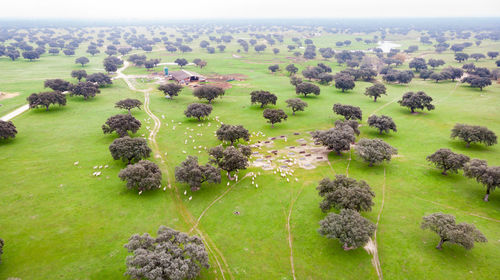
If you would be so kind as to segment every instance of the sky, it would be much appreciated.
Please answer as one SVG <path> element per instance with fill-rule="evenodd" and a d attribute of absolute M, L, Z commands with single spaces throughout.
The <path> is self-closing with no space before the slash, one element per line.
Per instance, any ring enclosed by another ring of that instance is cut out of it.
<path fill-rule="evenodd" d="M 280 18 L 364 18 L 447 17 L 500 17 L 500 0 L 476 0 L 472 1 L 442 0 L 348 0 L 248 0 L 148 0 L 86 0 L 82 1 L 68 0 L 16 0 L 12 1 L 2 1 L 0 12 L 0 19 L 35 19 L 39 18 L 48 19 L 156 19 L 168 20 L 191 19 Z"/>

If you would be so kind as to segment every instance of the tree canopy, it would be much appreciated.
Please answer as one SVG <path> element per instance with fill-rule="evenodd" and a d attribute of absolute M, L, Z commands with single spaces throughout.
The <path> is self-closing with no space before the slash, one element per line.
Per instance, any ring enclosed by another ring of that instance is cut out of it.
<path fill-rule="evenodd" d="M 335 79 L 335 87 L 342 90 L 342 92 L 345 92 L 347 90 L 353 89 L 355 87 L 354 78 L 350 75 L 338 75 Z"/>
<path fill-rule="evenodd" d="M 83 67 L 90 62 L 88 58 L 86 57 L 78 57 L 80 58 L 76 58 L 75 61 L 76 64 L 81 64 L 82 68 Z"/>
<path fill-rule="evenodd" d="M 60 79 L 48 79 L 44 81 L 44 88 L 50 88 L 55 91 L 64 92 L 70 90 L 72 86 L 70 82 Z"/>
<path fill-rule="evenodd" d="M 71 77 L 78 79 L 79 83 L 81 80 L 81 79 L 87 77 L 87 72 L 84 70 L 73 70 L 71 73 Z"/>
<path fill-rule="evenodd" d="M 289 72 L 290 75 L 296 74 L 298 72 L 298 68 L 293 64 L 290 64 L 286 66 L 285 70 Z"/>
<path fill-rule="evenodd" d="M 209 104 L 216 98 L 224 95 L 224 91 L 225 90 L 220 87 L 209 85 L 203 85 L 205 86 L 198 87 L 194 90 L 193 95 L 196 97 L 200 99 L 207 99 Z"/>
<path fill-rule="evenodd" d="M 482 126 L 469 125 L 465 124 L 459 124 L 457 123 L 454 127 L 451 132 L 451 138 L 453 139 L 458 138 L 465 142 L 467 147 L 470 147 L 470 143 L 482 143 L 487 146 L 491 146 L 497 143 L 497 137 L 495 133 L 487 128 Z"/>
<path fill-rule="evenodd" d="M 320 95 L 320 89 L 318 86 L 311 83 L 304 83 L 306 82 L 296 85 L 296 94 L 303 94 L 306 98 L 308 94 Z"/>
<path fill-rule="evenodd" d="M 392 130 L 397 133 L 397 128 L 395 123 L 391 117 L 383 115 L 379 116 L 375 115 L 371 115 L 368 119 L 367 122 L 370 127 L 373 127 L 378 129 L 380 134 L 384 133 L 382 132 L 389 133 L 391 129 Z"/>
<path fill-rule="evenodd" d="M 92 82 L 88 82 L 88 78 L 86 82 L 80 82 L 75 85 L 72 85 L 70 92 L 70 96 L 74 96 L 75 95 L 79 96 L 83 96 L 86 101 L 89 97 L 95 97 L 100 91 L 98 87 L 99 86 Z"/>
<path fill-rule="evenodd" d="M 118 114 L 108 118 L 104 125 L 103 124 L 102 129 L 105 134 L 109 134 L 115 132 L 121 137 L 128 136 L 128 131 L 135 133 L 138 131 L 141 126 L 141 122 L 132 116 L 128 114 Z"/>
<path fill-rule="evenodd" d="M 426 59 L 420 58 L 414 58 L 409 64 L 409 68 L 414 68 L 416 72 L 420 72 L 422 70 L 427 69 L 427 64 L 425 60 Z"/>
<path fill-rule="evenodd" d="M 378 100 L 376 99 L 382 96 L 380 95 L 386 95 L 386 86 L 380 83 L 375 83 L 374 85 L 367 88 L 366 87 L 365 95 L 373 98 L 375 103 Z"/>
<path fill-rule="evenodd" d="M 142 235 L 135 234 L 131 236 L 128 243 L 124 247 L 132 254 L 126 257 L 127 270 L 126 274 L 132 278 L 137 280 L 146 279 L 150 280 L 165 279 L 179 280 L 184 279 L 196 279 L 199 275 L 202 268 L 209 269 L 209 258 L 202 240 L 197 236 L 190 236 L 185 233 L 179 232 L 165 226 L 161 226 L 158 231 L 156 238 L 152 237 L 146 233 Z"/>
<path fill-rule="evenodd" d="M 469 75 L 471 76 L 464 77 L 461 82 L 463 83 L 467 83 L 471 86 L 470 87 L 476 88 L 480 88 L 481 91 L 486 87 L 491 85 L 492 83 L 490 78 L 488 77 L 483 77 L 476 75 Z"/>
<path fill-rule="evenodd" d="M 103 73 L 95 73 L 87 76 L 86 81 L 89 82 L 95 83 L 100 87 L 104 87 L 112 84 L 111 78 L 107 75 Z"/>
<path fill-rule="evenodd" d="M 399 104 L 404 107 L 408 107 L 411 111 L 413 114 L 415 111 L 415 109 L 419 109 L 423 110 L 426 109 L 430 111 L 431 110 L 435 109 L 434 105 L 430 103 L 433 101 L 432 97 L 428 96 L 425 92 L 420 91 L 418 92 L 408 92 L 403 95 L 401 100 L 398 101 Z"/>
<path fill-rule="evenodd" d="M 350 126 L 344 125 L 342 126 L 337 126 L 333 128 L 327 130 L 319 131 L 312 132 L 312 136 L 315 141 L 325 146 L 329 149 L 335 151 L 340 156 L 342 151 L 350 150 L 350 146 L 355 140 L 355 134 L 353 129 Z"/>
<path fill-rule="evenodd" d="M 441 213 L 435 213 L 423 217 L 423 221 L 421 225 L 421 229 L 428 229 L 439 235 L 440 239 L 439 243 L 435 248 L 441 250 L 444 243 L 447 242 L 459 245 L 468 250 L 473 248 L 475 242 L 487 242 L 486 238 L 474 225 L 465 223 L 456 224 L 454 216 Z"/>
<path fill-rule="evenodd" d="M 472 159 L 464 165 L 463 169 L 464 171 L 464 175 L 467 177 L 476 179 L 476 181 L 482 184 L 486 187 L 486 193 L 483 200 L 488 202 L 490 193 L 498 187 L 500 186 L 500 166 L 488 166 L 486 161 L 477 159 Z"/>
<path fill-rule="evenodd" d="M 207 117 L 211 114 L 212 110 L 212 106 L 209 104 L 195 103 L 191 103 L 193 104 L 189 104 L 187 108 L 184 112 L 185 116 L 189 118 L 189 117 L 193 117 L 198 119 L 200 122 L 202 118 Z"/>
<path fill-rule="evenodd" d="M 32 61 L 40 58 L 40 54 L 38 52 L 34 51 L 24 51 L 26 52 L 22 52 L 22 54 L 23 58 L 28 59 L 30 61 Z"/>
<path fill-rule="evenodd" d="M 277 72 L 280 68 L 278 64 L 275 64 L 268 67 L 268 69 L 273 73 Z"/>
<path fill-rule="evenodd" d="M 273 94 L 268 91 L 259 90 L 257 91 L 253 91 L 250 93 L 251 97 L 251 102 L 252 104 L 256 103 L 260 103 L 260 108 L 263 108 L 265 105 L 270 104 L 276 105 L 277 97 L 277 96 Z"/>
<path fill-rule="evenodd" d="M 451 149 L 441 148 L 431 155 L 429 155 L 426 159 L 437 167 L 443 170 L 441 174 L 446 175 L 448 171 L 455 173 L 457 173 L 459 169 L 462 169 L 466 163 L 471 159 L 464 155 L 455 153 L 450 150 Z"/>
<path fill-rule="evenodd" d="M 135 108 L 141 109 L 140 108 L 140 107 L 142 104 L 142 102 L 141 101 L 137 99 L 132 99 L 128 98 L 119 101 L 115 103 L 115 107 L 118 108 L 128 110 L 128 113 L 131 114 L 131 110 Z"/>
<path fill-rule="evenodd" d="M 287 99 L 285 102 L 287 103 L 287 107 L 291 108 L 292 110 L 292 115 L 295 115 L 295 112 L 300 111 L 304 111 L 305 109 L 308 105 L 305 101 L 303 101 L 299 98 L 290 98 L 292 99 Z"/>
<path fill-rule="evenodd" d="M 154 188 L 159 188 L 161 185 L 162 174 L 159 167 L 154 163 L 150 161 L 146 160 L 141 160 L 134 164 L 129 165 L 123 169 L 119 172 L 118 177 L 123 181 L 127 181 L 127 188 L 132 189 L 137 189 L 140 195 L 144 190 L 150 190 Z"/>
<path fill-rule="evenodd" d="M 170 99 L 173 99 L 174 96 L 178 96 L 178 94 L 182 89 L 183 88 L 181 85 L 173 83 L 167 83 L 159 86 L 158 89 L 164 93 L 166 95 L 170 97 Z"/>
<path fill-rule="evenodd" d="M 273 128 L 275 123 L 279 123 L 283 121 L 281 120 L 287 120 L 287 114 L 281 109 L 270 109 L 268 108 L 263 111 L 263 117 L 266 118 Z"/>
<path fill-rule="evenodd" d="M 357 120 L 362 120 L 362 112 L 360 108 L 360 107 L 349 105 L 345 105 L 338 103 L 333 105 L 333 110 L 335 114 L 342 115 L 347 120 L 352 120 L 350 119 Z"/>
<path fill-rule="evenodd" d="M 188 62 L 186 59 L 182 58 L 177 58 L 174 62 L 178 64 L 181 68 L 189 63 Z"/>
<path fill-rule="evenodd" d="M 229 141 L 233 146 L 234 142 L 239 141 L 239 139 L 242 139 L 246 141 L 249 141 L 250 137 L 249 131 L 246 129 L 241 125 L 233 125 L 223 124 L 217 129 L 216 134 L 217 138 L 221 141 Z"/>
<path fill-rule="evenodd" d="M 117 160 L 121 159 L 123 162 L 127 162 L 129 165 L 133 162 L 137 162 L 143 159 L 149 158 L 152 151 L 149 147 L 146 140 L 143 138 L 131 138 L 128 136 L 123 137 L 115 139 L 109 147 L 113 159 Z"/>
<path fill-rule="evenodd" d="M 238 170 L 245 169 L 248 167 L 248 159 L 251 154 L 251 149 L 249 146 L 241 145 L 237 146 L 239 147 L 229 146 L 225 148 L 220 145 L 209 150 L 210 159 L 209 162 L 217 166 L 221 169 L 226 171 L 229 179 L 232 180 L 231 173 Z"/>
<path fill-rule="evenodd" d="M 14 124 L 10 121 L 6 121 L 0 120 L 0 139 L 16 138 L 15 137 L 17 133 L 17 130 Z"/>
<path fill-rule="evenodd" d="M 200 189 L 201 185 L 205 182 L 212 183 L 221 183 L 221 178 L 220 169 L 209 164 L 201 165 L 198 164 L 198 158 L 194 156 L 188 156 L 186 160 L 181 163 L 180 165 L 175 168 L 175 177 L 177 182 L 183 183 L 187 183 L 190 187 L 192 191 L 196 191 Z"/>
<path fill-rule="evenodd" d="M 320 221 L 320 229 L 317 231 L 322 235 L 332 239 L 338 239 L 344 250 L 349 250 L 358 248 L 366 244 L 375 231 L 376 228 L 374 224 L 370 221 L 361 216 L 358 212 L 350 209 L 342 209 L 339 214 L 329 213 L 326 218 Z"/>
<path fill-rule="evenodd" d="M 32 108 L 45 107 L 47 112 L 49 110 L 49 106 L 53 104 L 57 104 L 61 106 L 65 106 L 66 104 L 66 96 L 60 92 L 58 91 L 54 91 L 52 92 L 48 92 L 34 93 L 30 95 L 27 99 L 30 108 Z"/>
<path fill-rule="evenodd" d="M 371 207 L 374 205 L 373 200 L 375 194 L 367 183 L 362 180 L 358 181 L 352 178 L 349 178 L 344 175 L 335 175 L 335 179 L 331 181 L 328 177 L 321 180 L 317 188 L 319 195 L 324 199 L 320 204 L 320 209 L 324 212 L 328 212 L 331 208 L 342 209 L 350 209 L 358 211 L 371 211 Z"/>
<path fill-rule="evenodd" d="M 380 163 L 384 161 L 390 161 L 393 154 L 397 154 L 397 149 L 391 146 L 384 141 L 380 139 L 371 139 L 363 138 L 358 141 L 355 147 L 356 154 L 364 160 L 369 163 L 369 166 L 373 166 L 373 164 Z"/>

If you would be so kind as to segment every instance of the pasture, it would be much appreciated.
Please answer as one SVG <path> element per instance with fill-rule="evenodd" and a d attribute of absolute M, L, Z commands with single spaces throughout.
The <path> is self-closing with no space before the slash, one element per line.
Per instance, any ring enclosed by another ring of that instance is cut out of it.
<path fill-rule="evenodd" d="M 0 140 L 0 237 L 6 241 L 0 267 L 0 278 L 17 277 L 23 279 L 124 279 L 126 251 L 123 246 L 133 233 L 153 233 L 162 225 L 204 236 L 209 251 L 211 269 L 202 271 L 201 279 L 326 279 L 378 279 L 371 255 L 361 248 L 345 252 L 338 241 L 318 235 L 319 221 L 327 215 L 319 209 L 320 200 L 316 187 L 322 178 L 342 174 L 366 181 L 376 194 L 372 211 L 361 214 L 377 224 L 376 241 L 381 269 L 385 279 L 495 279 L 500 273 L 500 191 L 493 192 L 488 203 L 481 200 L 486 189 L 474 180 L 466 178 L 461 173 L 443 176 L 425 158 L 440 148 L 447 148 L 470 157 L 487 160 L 490 165 L 500 165 L 500 147 L 475 144 L 468 149 L 462 141 L 449 139 L 454 123 L 484 125 L 498 134 L 500 130 L 500 86 L 497 82 L 481 91 L 458 82 L 422 80 L 417 75 L 408 85 L 386 84 L 388 93 L 375 102 L 364 94 L 369 82 L 357 81 L 354 89 L 343 93 L 331 85 L 320 85 L 321 95 L 301 97 L 309 106 L 294 116 L 286 106 L 285 99 L 298 97 L 284 68 L 292 62 L 299 68 L 299 73 L 308 66 L 324 63 L 336 73 L 345 68 L 334 60 L 297 58 L 286 47 L 297 34 L 285 34 L 285 41 L 258 53 L 251 48 L 248 53 L 240 52 L 236 39 L 227 45 L 226 51 L 209 54 L 198 46 L 204 35 L 190 43 L 194 51 L 185 54 L 167 52 L 161 44 L 156 44 L 151 52 L 133 51 L 168 63 L 183 57 L 190 62 L 197 57 L 207 61 L 207 67 L 184 66 L 205 76 L 240 74 L 246 77 L 240 81 L 232 81 L 224 96 L 213 101 L 213 111 L 209 118 L 201 122 L 186 118 L 183 113 L 188 104 L 199 101 L 187 86 L 172 100 L 165 98 L 154 79 L 129 78 L 130 82 L 141 91 L 133 90 L 120 77 L 93 99 L 84 101 L 81 97 L 68 97 L 67 106 L 31 110 L 13 119 L 19 133 L 14 140 Z M 351 150 L 340 155 L 330 152 L 327 161 L 318 162 L 313 170 L 292 166 L 293 174 L 283 177 L 278 173 L 253 166 L 238 172 L 239 181 L 229 181 L 223 172 L 221 184 L 208 184 L 193 193 L 188 185 L 175 182 L 174 169 L 189 155 L 197 156 L 202 164 L 208 161 L 207 149 L 221 143 L 213 134 L 220 123 L 242 125 L 252 133 L 249 145 L 278 137 L 270 147 L 258 151 L 265 154 L 271 150 L 285 150 L 300 143 L 300 139 L 311 141 L 310 131 L 332 128 L 338 117 L 331 109 L 335 102 L 359 106 L 363 112 L 359 138 L 381 138 L 399 151 L 390 162 L 370 167 Z M 148 107 L 131 113 L 142 122 L 142 128 L 133 136 L 149 138 L 154 154 L 150 159 L 159 165 L 163 173 L 162 188 L 140 194 L 127 188 L 117 175 L 126 164 L 112 159 L 107 146 L 118 136 L 102 134 L 101 126 L 109 116 L 125 112 L 114 107 L 115 102 L 124 98 L 137 98 L 146 104 L 146 94 L 150 97 Z M 29 62 L 21 58 L 14 62 L 0 56 L 0 91 L 19 92 L 18 96 L 1 101 L 0 117 L 24 104 L 30 93 L 43 91 L 43 81 L 49 78 L 61 78 L 75 83 L 69 72 L 83 67 L 73 63 L 76 57 L 87 55 L 91 61 L 83 69 L 90 73 L 102 72 L 103 53 L 93 57 L 85 53 L 86 45 L 82 43 L 74 56 L 44 54 L 38 61 Z M 446 244 L 441 252 L 435 249 L 439 237 L 420 228 L 422 217 L 436 211 L 456 215 L 457 221 L 472 223 L 488 238 L 488 243 L 478 243 L 470 252 L 456 245 Z M 437 55 L 431 47 L 420 44 L 416 31 L 403 36 L 388 34 L 387 39 L 403 46 L 420 45 L 419 51 L 408 55 L 407 61 L 396 69 L 408 69 L 408 62 L 412 57 L 441 58 L 450 66 L 460 67 L 449 50 Z M 266 90 L 278 95 L 277 104 L 265 107 L 284 109 L 289 119 L 272 127 L 262 116 L 263 109 L 249 103 L 252 90 Z M 407 91 L 423 91 L 433 98 L 436 109 L 412 114 L 396 102 Z M 354 37 L 370 37 L 374 34 L 327 34 L 311 38 L 318 48 L 335 45 L 335 41 L 352 40 L 352 45 L 338 49 L 356 50 L 376 47 L 355 41 Z M 399 131 L 381 135 L 365 121 L 372 114 L 392 116 Z M 466 52 L 483 52 L 500 49 L 500 42 L 485 40 L 481 45 L 468 48 Z M 126 75 L 149 75 L 151 71 L 131 65 L 122 72 Z M 159 130 L 154 137 L 156 148 L 149 136 L 155 125 L 148 110 L 159 119 Z M 494 69 L 494 60 L 482 59 L 476 65 Z M 271 73 L 267 68 L 278 63 L 282 71 Z M 274 47 L 281 49 L 275 56 L 270 49 Z M 161 72 L 164 66 L 157 66 L 152 72 Z M 168 66 L 170 71 L 179 70 L 179 66 Z M 102 176 L 91 176 L 97 170 L 102 171 Z"/>

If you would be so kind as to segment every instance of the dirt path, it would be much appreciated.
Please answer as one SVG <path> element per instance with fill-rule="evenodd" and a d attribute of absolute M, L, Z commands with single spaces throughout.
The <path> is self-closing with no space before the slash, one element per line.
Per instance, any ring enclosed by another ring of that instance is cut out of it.
<path fill-rule="evenodd" d="M 327 158 L 327 162 L 334 176 L 336 174 L 335 170 L 334 170 L 332 165 L 328 159 Z"/>
<path fill-rule="evenodd" d="M 401 97 L 398 97 L 385 104 L 379 107 L 372 112 L 371 115 L 373 115 L 379 111 L 393 103 L 397 102 L 400 98 Z"/>
<path fill-rule="evenodd" d="M 352 147 L 349 151 L 349 156 L 348 163 L 346 169 L 346 177 L 349 177 L 349 168 L 352 158 Z"/>
<path fill-rule="evenodd" d="M 199 223 L 207 211 L 217 202 L 221 199 L 228 193 L 232 190 L 234 186 L 241 182 L 242 180 L 246 178 L 254 175 L 253 172 L 251 172 L 247 174 L 242 178 L 238 181 L 234 183 L 225 191 L 207 206 L 202 212 L 191 229 L 190 229 L 188 233 L 190 233 L 195 229 L 196 229 Z"/>
<path fill-rule="evenodd" d="M 162 173 L 163 171 L 166 176 L 169 189 L 172 189 L 172 174 L 168 173 L 169 168 L 166 160 L 164 160 L 156 141 L 156 137 L 161 125 L 161 121 L 150 109 L 150 93 L 153 89 L 138 90 L 130 80 L 128 75 L 123 74 L 123 71 L 131 64 L 127 61 L 124 61 L 124 65 L 118 69 L 116 79 L 123 79 L 129 88 L 134 91 L 142 92 L 144 95 L 144 110 L 154 122 L 153 130 L 151 130 L 148 138 L 152 145 L 152 149 L 155 157 L 160 160 Z M 224 257 L 214 242 L 210 239 L 208 235 L 203 234 L 200 229 L 196 228 L 196 232 L 204 242 L 210 254 L 215 261 L 219 269 L 222 279 L 226 280 L 225 272 L 229 272 L 230 279 L 234 279 L 234 278 Z M 195 223 L 191 214 L 187 209 L 182 200 L 178 191 L 177 187 L 173 184 L 173 191 L 171 195 L 179 213 L 183 218 L 186 224 L 193 226 Z M 221 259 L 223 264 L 222 265 L 219 259 Z M 223 267 L 224 264 L 225 270 Z"/>
<path fill-rule="evenodd" d="M 303 185 L 295 197 L 295 198 L 292 199 L 289 209 L 287 219 L 287 223 L 286 227 L 288 232 L 288 243 L 290 251 L 290 257 L 289 255 L 291 267 L 291 271 L 293 279 L 296 280 L 294 263 L 293 254 L 293 238 L 292 236 L 290 223 L 293 207 L 295 203 L 300 195 L 304 187 Z"/>
<path fill-rule="evenodd" d="M 22 106 L 7 114 L 1 117 L 0 120 L 4 121 L 8 121 L 21 114 L 29 110 L 29 104 L 26 104 Z"/>
<path fill-rule="evenodd" d="M 460 81 L 457 81 L 456 85 L 455 83 L 455 86 L 451 92 L 450 90 L 450 93 L 441 99 L 435 102 L 435 104 L 438 104 L 449 98 L 456 90 L 460 83 Z"/>
<path fill-rule="evenodd" d="M 499 223 L 500 223 L 500 220 L 484 216 L 474 213 L 463 210 L 447 205 L 441 203 L 426 199 L 413 195 L 411 196 L 417 199 L 431 203 L 442 207 L 458 211 L 464 212 L 465 214 L 477 217 L 494 222 Z"/>
<path fill-rule="evenodd" d="M 376 223 L 376 227 L 373 240 L 370 238 L 368 243 L 364 246 L 364 248 L 367 252 L 373 256 L 372 261 L 371 261 L 377 273 L 379 280 L 383 280 L 383 276 L 379 258 L 378 254 L 377 237 L 377 231 L 381 215 L 384 207 L 385 199 L 386 177 L 386 170 L 384 166 L 384 178 L 382 188 L 382 198 L 380 210 L 379 210 Z"/>

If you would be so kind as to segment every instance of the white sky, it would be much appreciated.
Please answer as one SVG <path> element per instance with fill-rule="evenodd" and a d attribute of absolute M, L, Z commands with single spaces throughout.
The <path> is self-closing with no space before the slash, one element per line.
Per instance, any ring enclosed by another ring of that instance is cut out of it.
<path fill-rule="evenodd" d="M 9 1 L 1 1 L 0 14 L 0 19 L 13 18 L 31 19 L 36 18 L 87 19 L 168 19 L 227 18 L 318 18 L 401 17 L 500 17 L 500 0 L 479 0 L 469 1 L 457 0 L 346 0 L 211 0 L 85 0 L 81 1 L 69 0 L 11 0 Z"/>

